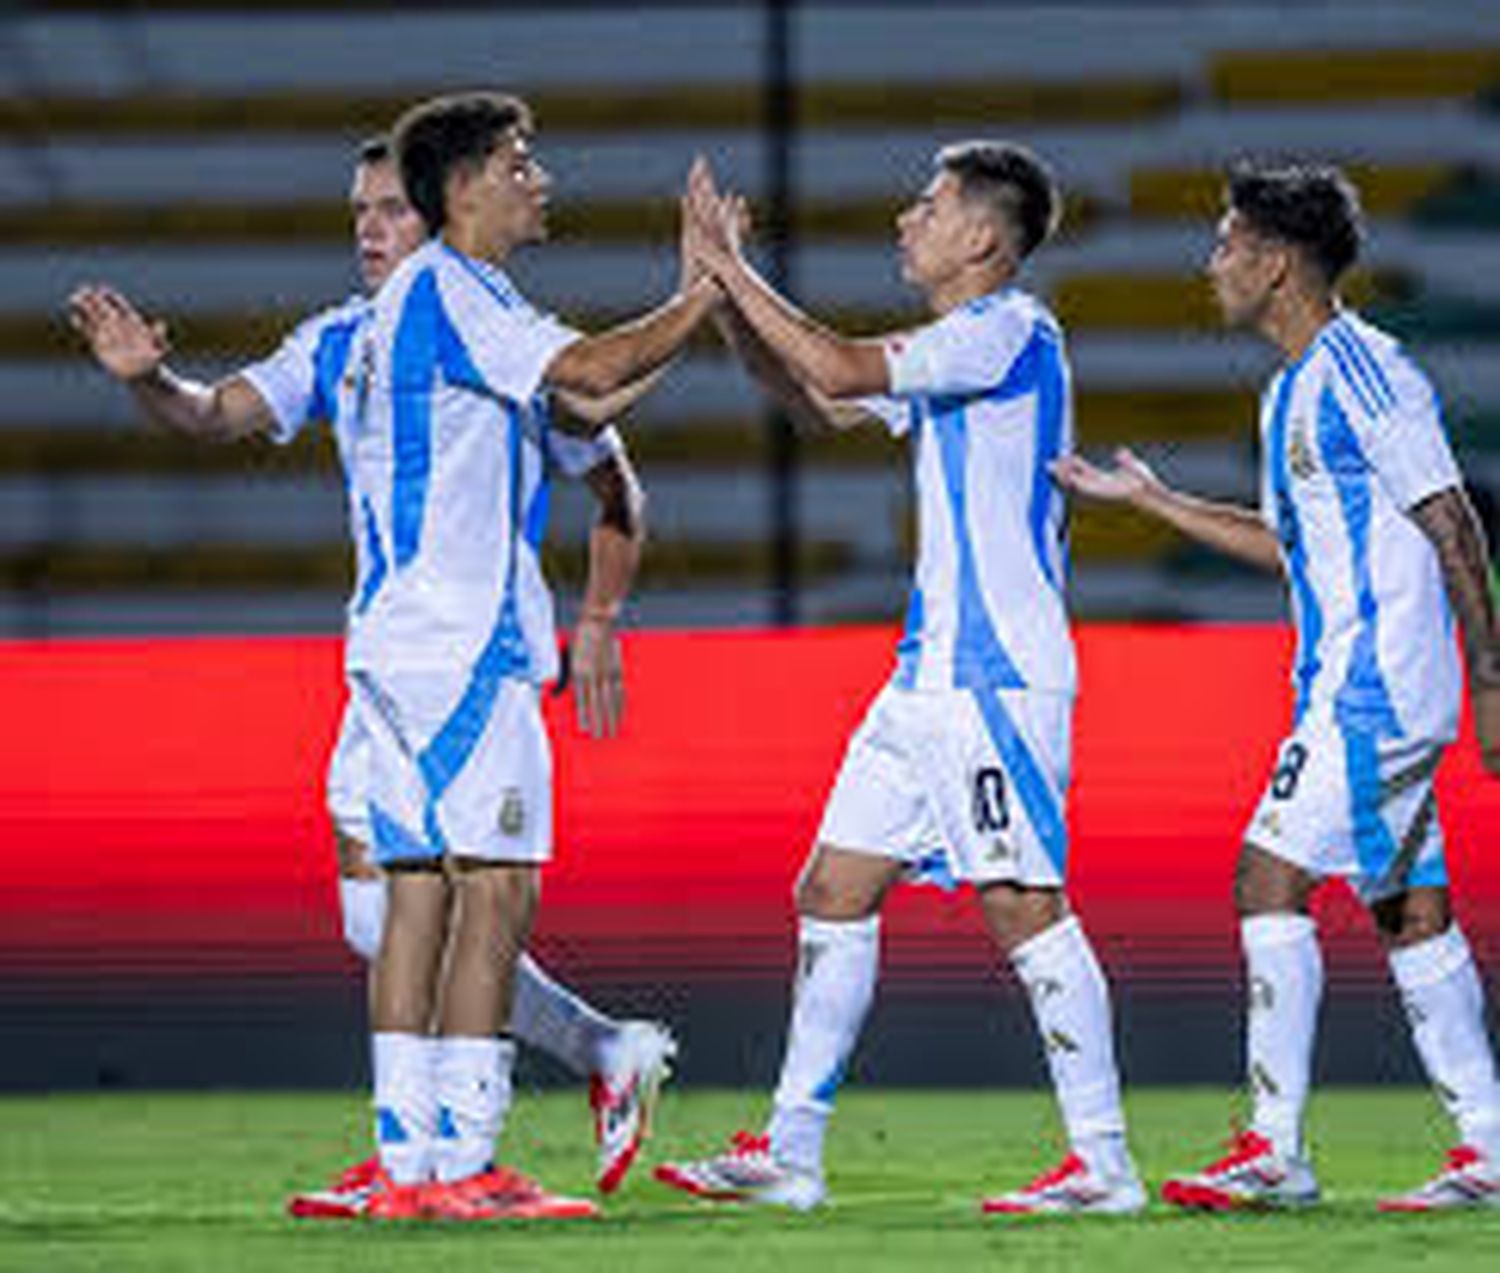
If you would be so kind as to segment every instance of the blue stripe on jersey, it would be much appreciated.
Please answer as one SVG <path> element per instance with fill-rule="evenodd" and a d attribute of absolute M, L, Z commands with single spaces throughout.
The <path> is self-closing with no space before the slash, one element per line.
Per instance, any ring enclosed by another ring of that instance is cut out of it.
<path fill-rule="evenodd" d="M 518 545 L 516 541 L 522 455 L 522 422 L 514 405 L 507 401 L 510 482 L 508 524 L 511 528 L 511 548 L 499 612 L 489 638 L 474 665 L 467 686 L 457 706 L 418 757 L 417 763 L 427 785 L 429 823 L 434 822 L 434 807 L 470 759 L 490 720 L 504 679 L 526 676 L 530 669 L 530 653 L 521 627 L 515 582 Z"/>
<path fill-rule="evenodd" d="M 396 568 L 406 567 L 418 551 L 431 466 L 431 407 L 436 375 L 438 314 L 441 307 L 434 274 L 430 269 L 418 275 L 404 301 L 393 344 L 392 385 L 393 473 L 391 497 L 391 531 Z"/>
<path fill-rule="evenodd" d="M 310 406 L 310 419 L 332 422 L 337 420 L 338 389 L 347 365 L 355 334 L 364 318 L 363 314 L 329 325 L 320 334 L 314 353 L 314 374 L 313 397 Z"/>
<path fill-rule="evenodd" d="M 388 574 L 388 565 L 381 543 L 374 511 L 367 496 L 360 494 L 360 509 L 366 554 L 369 565 L 368 572 L 359 585 L 355 608 L 357 613 L 362 614 L 372 604 Z"/>
<path fill-rule="evenodd" d="M 1360 623 L 1343 683 L 1334 698 L 1336 717 L 1342 722 L 1382 734 L 1399 735 L 1401 731 L 1378 662 L 1378 604 L 1374 592 L 1369 554 L 1372 507 L 1371 468 L 1331 386 L 1325 386 L 1319 400 L 1318 433 L 1320 453 L 1336 489 L 1350 549 L 1353 584 Z"/>
<path fill-rule="evenodd" d="M 1068 846 L 1066 828 L 1059 801 L 1048 778 L 1018 730 L 997 694 L 981 689 L 972 689 L 971 693 L 993 743 L 1034 831 L 1060 876 L 1065 875 Z"/>
<path fill-rule="evenodd" d="M 443 307 L 435 272 L 430 267 L 415 278 L 405 299 L 395 335 L 393 351 L 393 429 L 392 538 L 395 562 L 398 570 L 410 563 L 419 550 L 431 467 L 431 409 L 439 371 L 448 385 L 486 393 L 486 386 Z"/>
<path fill-rule="evenodd" d="M 1037 426 L 1032 484 L 1029 511 L 1029 523 L 1039 565 L 1055 592 L 1063 590 L 1058 568 L 1066 571 L 1067 555 L 1066 543 L 1054 532 L 1063 514 L 1063 497 L 1051 474 L 1049 464 L 1061 455 L 1066 404 L 1066 382 L 1059 345 L 1055 333 L 1038 324 L 1026 350 L 1035 366 L 1034 385 L 1037 396 Z"/>
<path fill-rule="evenodd" d="M 1276 393 L 1266 447 L 1276 511 L 1278 533 L 1286 560 L 1294 602 L 1298 640 L 1294 671 L 1296 694 L 1295 720 L 1300 721 L 1306 708 L 1311 687 L 1320 669 L 1318 650 L 1322 635 L 1322 614 L 1308 577 L 1306 551 L 1291 490 L 1286 438 L 1289 408 L 1296 376 L 1308 361 L 1305 357 L 1285 370 Z"/>
<path fill-rule="evenodd" d="M 1024 689 L 1025 683 L 999 639 L 984 604 L 967 518 L 966 468 L 968 452 L 967 420 L 962 399 L 932 398 L 929 409 L 942 464 L 949 502 L 952 531 L 958 558 L 958 630 L 953 661 L 955 687 L 986 686 Z"/>
<path fill-rule="evenodd" d="M 895 683 L 901 689 L 911 689 L 915 687 L 916 673 L 921 646 L 921 636 L 925 619 L 925 605 L 923 592 L 919 585 L 913 583 L 908 602 L 903 633 L 897 647 L 898 665 Z"/>
<path fill-rule="evenodd" d="M 1354 327 L 1345 320 L 1340 320 L 1335 325 L 1334 332 L 1366 375 L 1373 387 L 1378 405 L 1387 410 L 1394 406 L 1396 400 L 1394 391 L 1385 372 L 1366 341 Z"/>
<path fill-rule="evenodd" d="M 1336 329 L 1329 327 L 1325 333 L 1326 347 L 1334 359 L 1340 375 L 1366 414 L 1373 417 L 1378 415 L 1379 411 L 1373 389 L 1366 376 L 1357 370 L 1348 351 L 1337 339 Z"/>
<path fill-rule="evenodd" d="M 545 397 L 536 397 L 532 404 L 533 413 L 539 424 L 541 465 L 537 483 L 531 494 L 524 518 L 524 540 L 535 552 L 539 552 L 546 533 L 550 508 L 550 466 L 547 460 L 550 419 Z"/>

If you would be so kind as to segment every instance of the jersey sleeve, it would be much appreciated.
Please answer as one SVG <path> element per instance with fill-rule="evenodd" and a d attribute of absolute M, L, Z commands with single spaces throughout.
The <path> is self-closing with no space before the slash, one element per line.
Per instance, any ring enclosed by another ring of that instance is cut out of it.
<path fill-rule="evenodd" d="M 554 318 L 531 307 L 518 293 L 464 265 L 454 265 L 442 272 L 444 307 L 479 380 L 495 396 L 517 402 L 529 402 L 541 388 L 547 368 L 557 353 L 580 338 L 582 334 Z"/>
<path fill-rule="evenodd" d="M 590 437 L 579 436 L 552 429 L 547 430 L 545 448 L 548 461 L 569 477 L 580 478 L 602 463 L 624 454 L 624 443 L 616 428 L 611 424 Z"/>
<path fill-rule="evenodd" d="M 1032 323 L 1028 316 L 1009 306 L 983 302 L 958 308 L 937 321 L 914 332 L 889 338 L 885 344 L 891 395 L 898 399 L 929 395 L 971 395 L 1000 385 L 1030 334 Z"/>
<path fill-rule="evenodd" d="M 910 429 L 912 408 L 909 404 L 889 395 L 874 395 L 854 400 L 854 405 L 880 420 L 893 437 L 903 437 Z"/>
<path fill-rule="evenodd" d="M 268 357 L 242 369 L 238 374 L 252 386 L 267 405 L 274 419 L 271 437 L 278 445 L 290 442 L 317 413 L 316 350 L 322 325 L 321 318 L 312 318 L 297 326 Z"/>
<path fill-rule="evenodd" d="M 1343 399 L 1352 427 L 1377 478 L 1400 509 L 1409 510 L 1431 495 L 1462 485 L 1462 478 L 1444 429 L 1438 396 L 1430 381 L 1409 360 L 1389 361 L 1382 370 L 1383 375 L 1360 384 L 1358 393 L 1350 386 Z"/>

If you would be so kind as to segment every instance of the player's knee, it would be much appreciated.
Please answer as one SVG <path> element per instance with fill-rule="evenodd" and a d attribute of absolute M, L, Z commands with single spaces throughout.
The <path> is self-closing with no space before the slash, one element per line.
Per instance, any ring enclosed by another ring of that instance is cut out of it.
<path fill-rule="evenodd" d="M 1372 917 L 1383 942 L 1394 947 L 1413 946 L 1440 936 L 1451 926 L 1452 918 L 1448 894 L 1445 889 L 1424 889 L 1413 890 L 1375 903 L 1371 908 Z"/>
<path fill-rule="evenodd" d="M 452 880 L 461 910 L 476 918 L 484 917 L 501 929 L 520 931 L 529 924 L 537 902 L 539 889 L 536 870 L 532 866 L 458 858 L 453 864 Z"/>
<path fill-rule="evenodd" d="M 799 915 L 810 918 L 838 921 L 864 918 L 878 909 L 878 898 L 872 900 L 865 890 L 853 887 L 833 873 L 820 868 L 814 863 L 799 879 L 794 890 L 794 902 Z"/>
<path fill-rule="evenodd" d="M 996 941 L 1007 953 L 1057 924 L 1067 913 L 1067 906 L 1062 890 L 1054 888 L 1029 888 L 1003 882 L 983 886 L 979 898 L 987 923 Z"/>
<path fill-rule="evenodd" d="M 1234 886 L 1234 900 L 1238 912 L 1242 917 L 1281 912 L 1305 913 L 1316 881 L 1298 867 L 1248 843 L 1243 846 L 1237 863 Z"/>

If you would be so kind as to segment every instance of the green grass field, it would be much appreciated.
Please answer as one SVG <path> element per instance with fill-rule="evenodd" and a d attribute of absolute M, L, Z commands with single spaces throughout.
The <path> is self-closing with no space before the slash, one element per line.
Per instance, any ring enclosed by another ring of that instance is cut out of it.
<path fill-rule="evenodd" d="M 0 1099 L 0 1268 L 53 1273 L 79 1269 L 119 1271 L 328 1270 L 650 1270 L 941 1269 L 1177 1269 L 1500 1270 L 1500 1212 L 1428 1217 L 1379 1216 L 1372 1209 L 1377 1194 L 1428 1175 L 1445 1149 L 1444 1128 L 1425 1092 L 1346 1090 L 1320 1093 L 1313 1108 L 1312 1135 L 1327 1204 L 1299 1216 L 1183 1216 L 1158 1207 L 1131 1219 L 996 1221 L 976 1214 L 979 1193 L 1017 1184 L 1056 1158 L 1059 1144 L 1049 1100 L 1041 1092 L 924 1093 L 853 1088 L 843 1095 L 831 1145 L 830 1180 L 836 1204 L 811 1217 L 698 1203 L 664 1189 L 639 1168 L 599 1221 L 454 1226 L 299 1223 L 282 1218 L 282 1198 L 363 1152 L 364 1107 L 357 1095 L 98 1095 Z M 1222 1092 L 1146 1090 L 1132 1096 L 1133 1142 L 1148 1179 L 1200 1164 L 1225 1137 L 1230 1102 Z M 593 1150 L 582 1095 L 563 1091 L 522 1095 L 507 1134 L 506 1155 L 558 1191 L 588 1190 Z M 736 1092 L 667 1092 L 649 1158 L 704 1151 L 740 1125 L 757 1126 L 764 1097 Z"/>

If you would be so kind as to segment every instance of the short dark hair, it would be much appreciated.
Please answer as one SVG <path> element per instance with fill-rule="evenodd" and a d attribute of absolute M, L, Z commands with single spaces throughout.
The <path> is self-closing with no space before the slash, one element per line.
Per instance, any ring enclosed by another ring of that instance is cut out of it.
<path fill-rule="evenodd" d="M 393 151 L 390 139 L 386 134 L 370 136 L 360 143 L 356 151 L 357 165 L 363 166 L 386 162 L 393 159 Z"/>
<path fill-rule="evenodd" d="M 404 189 L 431 234 L 439 233 L 446 221 L 445 192 L 449 176 L 459 168 L 481 166 L 509 131 L 531 132 L 532 117 L 528 107 L 519 98 L 498 92 L 480 91 L 438 97 L 418 104 L 402 115 L 391 132 Z"/>
<path fill-rule="evenodd" d="M 1048 166 L 1028 148 L 1012 142 L 978 140 L 956 143 L 942 148 L 936 159 L 937 167 L 956 176 L 961 192 L 965 197 L 984 201 L 1001 214 L 1014 229 L 1020 256 L 1026 257 L 1055 232 L 1062 212 L 1059 188 Z"/>
<path fill-rule="evenodd" d="M 1358 193 L 1349 178 L 1336 166 L 1306 163 L 1275 165 L 1244 159 L 1231 166 L 1227 182 L 1228 208 L 1239 214 L 1256 234 L 1282 242 L 1300 251 L 1331 287 L 1358 258 L 1363 238 L 1362 215 Z"/>

